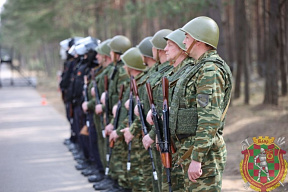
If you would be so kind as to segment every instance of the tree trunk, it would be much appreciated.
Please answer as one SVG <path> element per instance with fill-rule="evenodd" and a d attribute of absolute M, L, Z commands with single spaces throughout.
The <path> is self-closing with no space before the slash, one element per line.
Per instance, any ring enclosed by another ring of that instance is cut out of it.
<path fill-rule="evenodd" d="M 263 20 L 263 30 L 262 32 L 263 36 L 262 34 L 263 40 L 262 39 L 263 43 L 262 54 L 263 58 L 262 56 L 263 61 L 262 59 L 263 72 L 264 76 L 266 76 L 266 72 L 267 58 L 268 51 L 267 50 L 267 45 L 269 40 L 268 38 L 268 34 L 269 30 L 267 28 L 267 19 L 268 21 L 267 16 L 268 15 L 267 12 L 268 12 L 266 7 L 267 2 L 266 1 L 268 0 L 264 0 L 262 1 L 263 11 L 263 15 L 262 15 L 263 17 L 262 22 Z"/>
<path fill-rule="evenodd" d="M 263 41 L 263 36 L 261 32 L 263 29 L 263 25 L 261 25 L 260 17 L 261 19 L 261 1 L 256 0 L 256 13 L 257 31 L 257 70 L 258 74 L 260 77 L 264 77 L 263 60 Z"/>
<path fill-rule="evenodd" d="M 269 4 L 270 5 L 269 18 L 269 51 L 268 55 L 269 61 L 266 67 L 265 90 L 264 102 L 265 104 L 269 104 L 278 105 L 278 74 L 279 52 L 279 28 L 278 24 L 279 14 L 279 0 L 271 0 Z"/>
<path fill-rule="evenodd" d="M 227 58 L 225 50 L 225 44 L 223 32 L 224 30 L 223 24 L 221 18 L 221 0 L 209 0 L 209 9 L 207 9 L 207 11 L 206 15 L 209 17 L 210 17 L 215 20 L 218 25 L 219 29 L 219 40 L 218 44 L 217 49 L 218 54 L 226 61 Z"/>
<path fill-rule="evenodd" d="M 246 21 L 245 6 L 244 1 L 235 1 L 235 5 L 234 6 L 235 10 L 234 15 L 235 13 L 235 26 L 236 50 L 238 50 L 238 54 L 236 56 L 237 66 L 236 77 L 235 88 L 235 92 L 234 96 L 235 98 L 239 98 L 241 94 L 241 81 L 242 71 L 244 68 L 245 78 L 245 103 L 249 103 L 249 99 L 248 97 L 246 98 L 247 95 L 246 91 L 250 88 L 246 87 L 249 83 L 248 71 L 246 61 L 246 52 L 247 40 Z"/>
<path fill-rule="evenodd" d="M 287 69 L 285 63 L 285 52 L 284 54 L 285 48 L 285 12 L 285 8 L 284 4 L 288 2 L 286 1 L 282 1 L 283 3 L 279 8 L 280 16 L 279 20 L 280 32 L 280 69 L 281 77 L 280 75 L 281 83 L 281 93 L 283 96 L 287 95 Z"/>

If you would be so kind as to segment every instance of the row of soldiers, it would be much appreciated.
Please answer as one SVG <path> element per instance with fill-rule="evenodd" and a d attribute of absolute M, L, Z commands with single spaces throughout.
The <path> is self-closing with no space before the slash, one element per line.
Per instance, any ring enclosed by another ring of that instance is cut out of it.
<path fill-rule="evenodd" d="M 181 28 L 176 30 L 162 29 L 157 32 L 151 37 L 144 38 L 136 47 L 132 47 L 130 40 L 126 36 L 118 35 L 99 43 L 99 40 L 89 37 L 83 39 L 73 38 L 62 41 L 60 45 L 67 53 L 60 85 L 62 91 L 68 119 L 71 124 L 71 137 L 64 142 L 72 152 L 77 163 L 76 169 L 81 170 L 83 175 L 88 176 L 88 180 L 94 183 L 94 190 L 126 191 L 221 191 L 222 178 L 227 156 L 225 143 L 222 137 L 226 113 L 229 105 L 232 86 L 232 77 L 229 67 L 216 52 L 219 39 L 219 30 L 216 22 L 208 17 L 202 16 L 193 19 Z"/>

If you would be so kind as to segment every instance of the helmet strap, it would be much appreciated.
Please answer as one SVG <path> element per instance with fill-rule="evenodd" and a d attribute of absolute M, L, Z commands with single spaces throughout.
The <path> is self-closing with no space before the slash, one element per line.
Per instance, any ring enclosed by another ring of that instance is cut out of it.
<path fill-rule="evenodd" d="M 156 62 L 160 62 L 159 50 L 157 48 L 156 61 Z"/>
<path fill-rule="evenodd" d="M 175 58 L 170 61 L 170 65 L 173 65 L 177 60 L 183 52 L 181 49 L 176 56 L 175 57 Z"/>
<path fill-rule="evenodd" d="M 189 54 L 191 50 L 197 42 L 195 39 L 194 40 L 185 53 L 189 56 Z"/>

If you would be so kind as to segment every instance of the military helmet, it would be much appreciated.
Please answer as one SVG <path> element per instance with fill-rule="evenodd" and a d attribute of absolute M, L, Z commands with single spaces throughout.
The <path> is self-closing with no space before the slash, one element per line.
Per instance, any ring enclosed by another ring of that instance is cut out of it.
<path fill-rule="evenodd" d="M 76 45 L 75 48 L 75 52 L 79 55 L 83 55 L 87 53 L 88 51 L 88 50 L 85 46 L 84 44 L 78 44 L 80 45 Z"/>
<path fill-rule="evenodd" d="M 150 40 L 153 46 L 157 49 L 164 50 L 164 49 L 166 46 L 166 40 L 162 37 L 165 37 L 173 31 L 169 29 L 162 29 L 155 33 L 151 40 Z"/>
<path fill-rule="evenodd" d="M 111 39 L 108 39 L 104 41 L 100 43 L 100 44 L 96 49 L 96 50 L 99 54 L 109 56 L 110 58 L 110 47 L 107 45 L 110 43 Z"/>
<path fill-rule="evenodd" d="M 165 37 L 163 38 L 166 40 L 170 40 L 177 44 L 181 49 L 185 51 L 185 44 L 183 44 L 183 41 L 185 37 L 185 33 L 179 29 L 178 29 L 174 31 L 169 34 Z"/>
<path fill-rule="evenodd" d="M 133 47 L 129 49 L 120 57 L 121 59 L 124 63 L 126 65 L 130 68 L 137 70 L 142 71 L 146 70 L 146 66 L 144 64 L 142 57 L 142 55 L 139 49 L 135 47 Z"/>
<path fill-rule="evenodd" d="M 151 36 L 144 38 L 137 46 L 137 47 L 140 51 L 142 55 L 148 57 L 153 58 L 152 48 L 153 46 L 151 42 L 149 41 L 153 38 Z"/>
<path fill-rule="evenodd" d="M 77 52 L 76 54 L 75 47 L 75 45 L 72 45 L 70 49 L 68 51 L 69 54 L 73 56 L 76 56 Z"/>
<path fill-rule="evenodd" d="M 101 45 L 100 47 L 101 44 L 99 44 L 95 49 L 96 52 L 102 55 L 103 54 L 99 52 L 101 52 L 100 49 Z"/>
<path fill-rule="evenodd" d="M 69 38 L 64 40 L 63 40 L 59 43 L 60 47 L 64 49 L 64 50 L 68 50 L 69 46 L 69 42 L 71 41 L 71 38 Z"/>
<path fill-rule="evenodd" d="M 217 47 L 219 39 L 219 29 L 217 23 L 212 19 L 208 17 L 204 16 L 200 16 L 193 19 L 186 24 L 181 28 L 181 30 L 188 34 L 196 40 L 207 44 L 217 49 Z"/>
<path fill-rule="evenodd" d="M 114 36 L 109 44 L 108 44 L 111 50 L 112 51 L 116 53 L 118 53 L 122 54 L 132 46 L 131 43 L 131 42 L 127 37 L 120 35 L 116 35 L 118 36 Z"/>

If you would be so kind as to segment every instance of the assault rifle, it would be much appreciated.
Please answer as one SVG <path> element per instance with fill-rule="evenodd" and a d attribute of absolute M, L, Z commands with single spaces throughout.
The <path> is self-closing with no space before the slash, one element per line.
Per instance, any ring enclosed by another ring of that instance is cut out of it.
<path fill-rule="evenodd" d="M 139 98 L 138 90 L 136 81 L 133 77 L 132 81 L 133 87 L 133 91 L 136 98 L 136 102 L 138 109 L 141 123 L 142 129 L 142 134 L 143 136 L 148 134 L 147 127 L 146 128 L 144 117 L 142 105 Z M 154 180 L 158 180 L 157 174 L 154 163 L 153 159 L 152 150 L 149 146 L 148 150 L 150 157 L 151 162 L 153 171 Z"/>
<path fill-rule="evenodd" d="M 129 122 L 128 120 L 129 128 L 132 124 L 134 119 L 134 115 L 133 111 L 134 109 L 133 92 L 133 86 L 132 81 L 134 77 L 132 75 L 130 78 L 130 86 L 129 103 L 129 113 L 128 111 Z M 128 156 L 127 167 L 127 171 L 129 171 L 131 167 L 131 149 L 132 141 L 130 141 L 128 145 Z"/>
<path fill-rule="evenodd" d="M 93 79 L 93 85 L 95 93 L 95 101 L 96 105 L 99 104 L 101 104 L 100 97 L 100 95 L 97 83 L 94 77 Z M 101 126 L 103 139 L 104 138 L 106 137 L 105 133 L 105 129 L 104 122 L 103 113 L 102 113 L 100 114 L 99 114 Z"/>
<path fill-rule="evenodd" d="M 106 74 L 104 77 L 104 81 L 105 97 L 105 121 L 106 125 L 108 125 L 110 121 L 109 116 L 109 102 L 108 85 L 108 77 Z M 109 144 L 109 137 L 106 137 L 106 146 L 107 144 L 106 159 L 107 165 L 109 165 L 110 158 L 109 153 L 110 155 Z M 106 175 L 106 172 L 105 173 Z M 108 175 L 108 172 L 107 173 Z"/>
<path fill-rule="evenodd" d="M 163 132 L 160 127 L 160 123 L 162 123 L 160 118 L 157 112 L 154 102 L 153 98 L 153 94 L 150 83 L 148 82 L 146 82 L 146 88 L 148 96 L 148 98 L 150 106 L 152 113 L 152 119 L 156 130 L 156 134 L 158 142 L 159 148 L 161 153 L 163 149 Z M 163 161 L 162 162 L 163 164 Z"/>
<path fill-rule="evenodd" d="M 163 100 L 163 138 L 164 136 L 163 143 L 163 149 L 161 153 L 161 157 L 163 165 L 165 168 L 166 169 L 167 181 L 169 185 L 169 192 L 172 192 L 171 173 L 172 161 L 171 138 L 170 136 L 169 121 L 169 108 L 168 104 L 169 90 L 169 82 L 167 78 L 163 76 L 162 80 Z"/>
<path fill-rule="evenodd" d="M 124 85 L 121 85 L 119 96 L 119 97 L 117 105 L 116 115 L 114 121 L 113 129 L 115 130 L 117 129 L 120 115 L 120 112 L 122 104 L 122 99 L 124 87 Z M 114 140 L 111 140 L 109 146 L 109 156 L 106 167 L 105 171 L 105 175 L 108 175 L 109 171 L 109 167 L 112 154 L 112 153 L 114 146 Z"/>
<path fill-rule="evenodd" d="M 109 100 L 108 85 L 109 87 L 108 81 L 108 77 L 106 74 L 104 77 L 104 81 L 105 97 L 105 114 L 106 118 L 105 116 L 106 125 L 108 125 L 110 121 L 109 114 Z"/>

